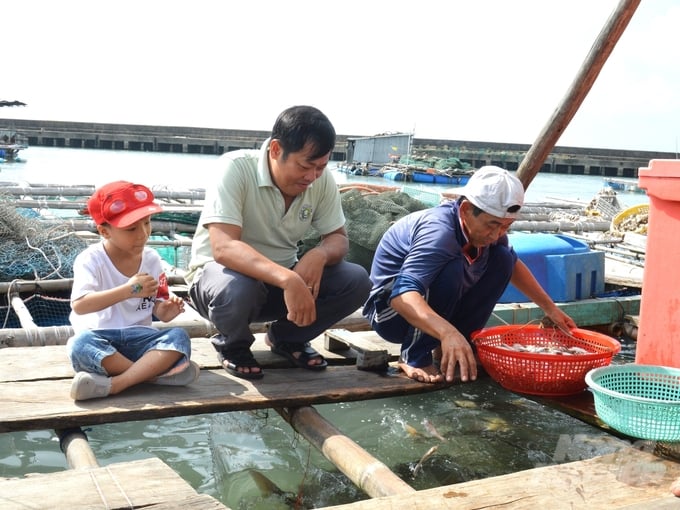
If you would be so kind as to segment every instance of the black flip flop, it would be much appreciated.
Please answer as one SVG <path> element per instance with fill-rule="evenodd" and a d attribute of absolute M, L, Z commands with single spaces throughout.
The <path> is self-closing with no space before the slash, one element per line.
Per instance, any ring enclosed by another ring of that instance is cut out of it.
<path fill-rule="evenodd" d="M 257 379 L 261 379 L 264 375 L 262 368 L 249 350 L 250 349 L 242 349 L 231 351 L 226 354 L 219 352 L 217 353 L 217 357 L 225 371 L 232 375 L 240 378 L 253 380 Z M 257 368 L 261 369 L 257 372 L 248 371 L 248 372 L 239 371 L 238 368 Z M 225 365 L 225 360 L 228 363 Z"/>
<path fill-rule="evenodd" d="M 271 351 L 286 358 L 298 367 L 314 371 L 324 370 L 329 365 L 322 355 L 312 348 L 309 342 L 303 344 L 287 342 L 280 342 L 271 346 Z M 309 361 L 315 358 L 321 358 L 321 363 L 309 365 Z M 293 356 L 296 351 L 300 353 L 299 357 Z"/>

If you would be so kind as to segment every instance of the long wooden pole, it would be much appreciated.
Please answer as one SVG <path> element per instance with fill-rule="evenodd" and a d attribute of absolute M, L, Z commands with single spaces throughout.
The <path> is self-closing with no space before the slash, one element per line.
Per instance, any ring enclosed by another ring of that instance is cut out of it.
<path fill-rule="evenodd" d="M 99 464 L 89 443 L 86 434 L 79 428 L 72 428 L 68 429 L 59 429 L 55 431 L 60 441 L 60 446 L 67 459 L 70 469 L 83 469 L 99 467 Z"/>
<path fill-rule="evenodd" d="M 385 465 L 376 459 L 318 414 L 314 408 L 306 407 L 276 410 L 294 429 L 302 435 L 328 459 L 336 465 L 351 481 L 371 497 L 377 497 L 409 494 L 416 491 L 395 474 Z"/>
<path fill-rule="evenodd" d="M 517 175 L 526 190 L 534 178 L 587 95 L 606 61 L 628 24 L 641 0 L 621 0 L 603 28 L 578 73 L 561 102 L 519 165 Z"/>

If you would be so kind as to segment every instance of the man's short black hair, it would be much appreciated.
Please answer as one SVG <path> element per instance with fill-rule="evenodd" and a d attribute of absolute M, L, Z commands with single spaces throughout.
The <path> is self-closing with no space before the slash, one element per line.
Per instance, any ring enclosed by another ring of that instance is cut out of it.
<path fill-rule="evenodd" d="M 284 160 L 289 153 L 301 151 L 307 144 L 311 144 L 313 150 L 310 156 L 311 160 L 320 158 L 332 151 L 335 145 L 336 135 L 335 129 L 329 119 L 316 107 L 301 105 L 291 107 L 285 110 L 278 116 L 271 133 L 271 138 L 278 140 L 283 150 L 283 155 Z"/>

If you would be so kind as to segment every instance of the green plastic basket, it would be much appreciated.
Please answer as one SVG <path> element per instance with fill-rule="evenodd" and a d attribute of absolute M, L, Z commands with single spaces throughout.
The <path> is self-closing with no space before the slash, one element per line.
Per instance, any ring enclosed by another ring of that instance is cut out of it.
<path fill-rule="evenodd" d="M 632 437 L 648 440 L 675 442 L 680 441 L 680 369 L 652 365 L 626 364 L 624 365 L 612 365 L 593 369 L 586 374 L 586 383 L 593 394 L 596 412 L 600 419 L 612 428 Z"/>

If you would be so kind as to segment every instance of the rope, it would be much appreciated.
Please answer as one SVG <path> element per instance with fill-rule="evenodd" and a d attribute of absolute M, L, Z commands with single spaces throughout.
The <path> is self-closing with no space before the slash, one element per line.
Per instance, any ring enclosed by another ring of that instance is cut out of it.
<path fill-rule="evenodd" d="M 107 465 L 106 470 L 109 474 L 121 493 L 125 499 L 130 509 L 134 509 L 134 506 L 125 491 L 111 471 Z"/>
<path fill-rule="evenodd" d="M 95 486 L 100 497 L 100 499 L 104 505 L 104 508 L 107 510 L 111 509 L 110 508 L 101 488 L 95 476 L 93 471 L 90 471 L 90 476 L 95 485 Z"/>
<path fill-rule="evenodd" d="M 121 485 L 108 466 L 105 469 L 123 497 L 126 499 L 127 505 L 129 509 L 134 509 L 134 506 L 130 499 Z M 96 488 L 99 495 L 100 499 L 104 505 L 105 509 L 108 510 L 111 508 L 108 503 L 103 491 L 102 491 L 101 487 L 96 478 L 94 469 L 89 474 Z"/>

